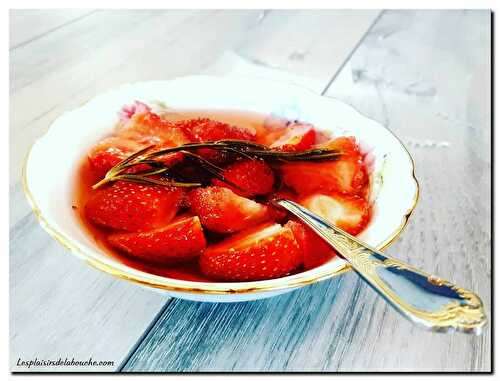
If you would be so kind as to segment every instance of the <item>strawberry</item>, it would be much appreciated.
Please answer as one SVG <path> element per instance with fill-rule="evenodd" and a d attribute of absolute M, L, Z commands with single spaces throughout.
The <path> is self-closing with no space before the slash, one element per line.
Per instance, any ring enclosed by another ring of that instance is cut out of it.
<path fill-rule="evenodd" d="M 264 224 L 248 231 L 242 232 L 208 248 L 200 255 L 200 268 L 204 274 L 212 278 L 230 281 L 249 281 L 275 278 L 287 275 L 300 266 L 301 260 L 300 249 L 291 230 L 278 224 Z"/>
<path fill-rule="evenodd" d="M 179 146 L 190 141 L 180 128 L 176 127 L 174 123 L 163 119 L 158 115 L 152 112 L 148 106 L 137 101 L 133 106 L 124 106 L 121 113 L 121 120 L 115 132 L 115 136 L 104 139 L 93 148 L 88 155 L 91 168 L 98 178 L 102 178 L 112 167 L 130 155 L 150 145 L 156 145 L 161 149 Z M 182 153 L 174 153 L 158 158 L 168 164 L 172 164 L 182 159 Z"/>
<path fill-rule="evenodd" d="M 176 125 L 184 131 L 184 132 L 192 142 L 197 142 L 214 141 L 227 139 L 253 141 L 256 139 L 256 131 L 250 129 L 236 126 L 206 118 L 199 118 L 180 121 Z M 227 161 L 229 154 L 226 152 L 218 151 L 210 149 L 200 149 L 196 151 L 196 153 L 207 159 L 217 163 L 221 163 Z"/>
<path fill-rule="evenodd" d="M 331 195 L 317 194 L 301 200 L 300 204 L 311 210 L 335 225 L 351 234 L 355 235 L 359 233 L 365 228 L 369 221 L 370 215 L 370 208 L 366 200 L 358 196 Z"/>
<path fill-rule="evenodd" d="M 268 218 L 268 208 L 252 200 L 239 196 L 229 189 L 223 187 L 211 186 L 204 188 L 198 188 L 190 192 L 190 203 L 192 212 L 199 216 L 202 224 L 206 228 L 212 231 L 220 233 L 231 233 L 245 229 L 265 220 Z"/>
<path fill-rule="evenodd" d="M 267 203 L 269 206 L 269 210 L 271 218 L 276 221 L 284 220 L 288 216 L 288 212 L 283 208 L 274 204 L 274 200 L 275 201 L 282 199 L 286 199 L 298 202 L 297 201 L 297 195 L 292 191 L 286 188 L 282 188 L 271 194 L 267 199 Z"/>
<path fill-rule="evenodd" d="M 95 224 L 114 229 L 129 231 L 147 231 L 164 225 L 172 220 L 178 210 L 185 191 L 181 188 L 172 188 L 121 181 L 117 181 L 110 186 L 97 190 L 85 206 L 85 212 L 88 219 Z"/>
<path fill-rule="evenodd" d="M 281 170 L 283 182 L 301 194 L 308 194 L 320 192 L 334 192 L 352 195 L 364 195 L 368 184 L 368 177 L 366 168 L 363 162 L 363 157 L 359 151 L 354 138 L 339 138 L 332 141 L 325 143 L 325 146 L 332 149 L 339 149 L 342 153 L 342 157 L 334 161 L 318 162 L 307 162 L 307 161 L 283 164 L 280 169 Z"/>
<path fill-rule="evenodd" d="M 263 160 L 257 159 L 252 160 L 248 159 L 239 161 L 227 167 L 222 174 L 226 179 L 239 186 L 241 190 L 231 186 L 218 179 L 214 179 L 212 182 L 214 185 L 227 187 L 237 194 L 246 197 L 251 197 L 268 194 L 272 191 L 274 182 L 274 175 L 272 170 Z"/>
<path fill-rule="evenodd" d="M 152 112 L 148 106 L 140 102 L 136 102 L 131 106 L 123 106 L 121 114 L 121 119 L 116 131 L 117 135 L 132 139 L 146 146 L 154 144 L 159 144 L 168 141 L 177 146 L 188 142 L 188 138 L 180 128 L 176 127 L 175 123 L 161 118 L 158 114 Z"/>
<path fill-rule="evenodd" d="M 168 225 L 152 230 L 142 232 L 116 233 L 109 235 L 108 240 L 111 245 L 115 248 L 125 252 L 132 256 L 145 261 L 159 263 L 170 263 L 168 262 L 190 259 L 199 255 L 206 246 L 206 242 L 199 218 L 195 216 L 183 218 L 173 222 Z"/>
<path fill-rule="evenodd" d="M 142 145 L 142 148 L 152 145 L 156 145 L 158 149 L 162 149 L 175 147 L 191 142 L 182 129 L 177 126 L 173 122 L 163 119 L 158 115 L 152 112 L 148 106 L 137 101 L 133 106 L 126 106 L 122 109 L 121 120 L 116 132 L 117 135 L 134 141 Z M 158 158 L 168 164 L 172 164 L 182 159 L 182 153 L 174 153 Z"/>
<path fill-rule="evenodd" d="M 189 142 L 189 140 L 185 133 L 172 122 L 162 119 L 157 115 L 149 112 L 148 114 L 134 115 L 126 127 L 117 130 L 117 134 L 128 138 L 137 141 L 145 146 L 154 144 L 158 145 L 167 143 L 170 146 L 179 146 Z"/>
<path fill-rule="evenodd" d="M 177 122 L 177 126 L 181 128 L 184 131 L 191 141 L 195 142 L 214 141 L 226 139 L 242 140 L 249 141 L 254 141 L 255 139 L 256 132 L 250 129 L 236 126 L 206 118 L 200 118 L 196 119 L 190 119 Z"/>
<path fill-rule="evenodd" d="M 335 256 L 336 254 L 335 250 L 330 247 L 323 239 L 307 226 L 301 222 L 290 220 L 285 226 L 291 229 L 298 243 L 302 253 L 304 269 L 308 270 L 321 265 L 325 263 Z"/>
<path fill-rule="evenodd" d="M 88 158 L 91 171 L 93 172 L 98 179 L 102 179 L 111 168 L 133 153 L 143 148 L 142 145 L 132 140 L 120 137 L 108 137 L 103 140 L 93 147 L 89 153 Z"/>
<path fill-rule="evenodd" d="M 136 141 L 144 146 L 153 145 L 153 144 L 168 147 L 177 147 L 183 144 L 189 143 L 190 141 L 184 131 L 178 127 L 173 122 L 163 119 L 158 115 L 151 112 L 148 112 L 144 114 L 134 114 L 130 120 L 124 125 L 118 128 L 116 134 L 123 137 Z"/>
<path fill-rule="evenodd" d="M 279 149 L 283 151 L 294 152 L 303 151 L 311 148 L 315 143 L 316 138 L 316 134 L 313 125 L 296 122 L 287 126 L 285 132 L 279 139 L 272 143 L 270 147 Z"/>

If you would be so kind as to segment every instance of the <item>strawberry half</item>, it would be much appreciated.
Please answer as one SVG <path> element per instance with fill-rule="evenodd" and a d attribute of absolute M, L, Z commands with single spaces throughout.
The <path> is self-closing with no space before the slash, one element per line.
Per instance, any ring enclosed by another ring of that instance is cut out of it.
<path fill-rule="evenodd" d="M 242 127 L 236 126 L 206 118 L 198 118 L 196 119 L 192 119 L 180 121 L 176 124 L 188 137 L 193 142 L 201 142 L 223 140 L 227 139 L 253 141 L 256 139 L 256 131 Z M 195 152 L 201 156 L 214 162 L 219 163 L 227 161 L 230 155 L 226 152 L 209 149 L 200 149 Z"/>
<path fill-rule="evenodd" d="M 370 209 L 367 201 L 360 197 L 356 196 L 330 195 L 318 194 L 302 200 L 300 203 L 304 206 L 327 220 L 335 225 L 351 234 L 355 235 L 359 233 L 365 228 L 369 221 L 370 215 Z"/>
<path fill-rule="evenodd" d="M 320 162 L 300 162 L 283 164 L 280 169 L 282 174 L 283 182 L 301 194 L 308 194 L 322 192 L 334 192 L 352 195 L 364 195 L 368 182 L 368 177 L 362 154 L 359 151 L 354 138 L 341 138 L 328 142 L 323 147 L 334 149 L 338 149 L 343 153 L 342 157 L 334 161 Z"/>
<path fill-rule="evenodd" d="M 316 133 L 313 126 L 309 124 L 300 123 L 296 122 L 298 123 L 293 123 L 286 127 L 286 131 L 279 139 L 272 143 L 270 147 L 279 149 L 283 151 L 291 152 L 295 152 L 307 150 L 311 148 L 315 144 L 316 138 Z"/>
<path fill-rule="evenodd" d="M 180 188 L 145 185 L 131 182 L 117 181 L 112 186 L 97 190 L 85 206 L 85 212 L 88 219 L 95 224 L 114 229 L 129 231 L 147 231 L 162 226 L 171 221 L 177 212 L 185 191 Z"/>
<path fill-rule="evenodd" d="M 117 135 L 135 141 L 144 147 L 152 145 L 156 145 L 158 149 L 162 149 L 176 147 L 191 142 L 182 129 L 177 126 L 173 122 L 163 119 L 158 115 L 143 107 L 136 109 L 135 113 L 128 118 L 119 127 L 116 132 Z M 168 164 L 172 164 L 181 160 L 183 156 L 181 153 L 174 153 L 159 157 L 158 159 Z"/>
<path fill-rule="evenodd" d="M 149 262 L 162 263 L 166 263 L 190 259 L 199 255 L 206 246 L 206 242 L 199 218 L 195 216 L 181 219 L 163 227 L 148 231 L 132 233 L 116 233 L 109 235 L 108 240 L 111 245 L 116 248 L 127 253 L 132 256 Z"/>
<path fill-rule="evenodd" d="M 200 118 L 196 119 L 190 119 L 177 122 L 177 126 L 181 128 L 191 141 L 195 142 L 214 141 L 226 139 L 242 140 L 249 141 L 254 141 L 256 133 L 255 131 L 247 128 L 235 126 L 229 124 L 206 118 Z"/>
<path fill-rule="evenodd" d="M 278 224 L 265 224 L 227 239 L 218 244 L 208 248 L 200 255 L 200 269 L 206 275 L 213 278 L 230 281 L 249 281 L 281 277 L 289 274 L 301 265 L 301 256 L 299 247 L 291 230 Z"/>
<path fill-rule="evenodd" d="M 287 210 L 281 207 L 276 205 L 274 202 L 282 199 L 286 199 L 291 200 L 297 202 L 297 195 L 292 191 L 288 189 L 284 189 L 282 188 L 273 193 L 267 197 L 267 204 L 269 208 L 271 218 L 276 221 L 281 221 L 285 219 L 288 215 Z"/>
<path fill-rule="evenodd" d="M 145 147 L 144 146 L 132 140 L 121 137 L 107 137 L 92 148 L 88 155 L 88 159 L 91 171 L 93 172 L 98 179 L 102 179 L 111 168 L 127 157 Z"/>
<path fill-rule="evenodd" d="M 230 233 L 240 231 L 248 228 L 268 218 L 268 208 L 252 200 L 239 196 L 229 189 L 224 187 L 211 186 L 204 188 L 199 188 L 191 191 L 189 196 L 191 208 L 194 214 L 199 215 L 202 225 L 206 228 L 212 231 L 220 233 Z"/>
<path fill-rule="evenodd" d="M 163 119 L 159 115 L 155 113 L 146 105 L 136 101 L 136 105 L 126 106 L 122 109 L 122 115 L 121 122 L 117 128 L 116 134 L 133 140 L 145 146 L 155 144 L 161 144 L 167 142 L 173 146 L 177 146 L 189 142 L 188 138 L 181 129 L 176 126 L 173 122 Z"/>
<path fill-rule="evenodd" d="M 212 182 L 214 185 L 227 187 L 237 194 L 246 197 L 251 197 L 268 194 L 272 191 L 274 182 L 274 175 L 272 169 L 262 160 L 257 159 L 253 160 L 245 160 L 239 161 L 227 167 L 222 174 L 226 179 L 239 186 L 242 190 L 233 187 L 215 178 Z"/>
<path fill-rule="evenodd" d="M 285 226 L 291 229 L 298 243 L 302 253 L 303 259 L 304 269 L 308 270 L 321 265 L 325 263 L 335 256 L 336 254 L 335 250 L 330 247 L 327 243 L 310 228 L 301 222 L 290 220 Z"/>

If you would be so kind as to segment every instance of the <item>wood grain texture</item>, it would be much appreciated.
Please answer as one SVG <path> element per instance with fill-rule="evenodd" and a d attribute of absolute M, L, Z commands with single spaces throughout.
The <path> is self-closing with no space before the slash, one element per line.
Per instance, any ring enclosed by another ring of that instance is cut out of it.
<path fill-rule="evenodd" d="M 250 74 L 298 82 L 318 91 L 322 91 L 379 11 L 353 12 L 330 11 L 327 18 L 320 12 L 299 11 L 290 13 L 254 11 L 97 11 L 61 26 L 10 51 L 11 95 L 10 145 L 11 149 L 10 225 L 10 311 L 11 369 L 15 371 L 27 370 L 16 365 L 18 359 L 55 359 L 68 357 L 77 359 L 113 360 L 115 365 L 104 368 L 34 368 L 30 370 L 89 370 L 110 371 L 117 368 L 165 306 L 167 297 L 112 278 L 86 266 L 53 241 L 38 225 L 23 197 L 19 179 L 22 160 L 33 141 L 44 133 L 56 117 L 102 91 L 122 83 L 152 79 L 166 79 L 176 76 L 202 72 L 218 74 L 244 75 Z M 325 31 L 325 39 L 316 34 L 293 42 L 282 29 L 290 30 L 294 20 L 309 31 L 315 28 Z M 346 44 L 338 43 L 322 56 L 316 46 L 325 46 L 326 37 L 340 33 L 346 35 Z M 289 63 L 287 69 L 297 74 L 285 74 L 263 61 Z M 347 16 L 352 20 L 347 30 L 340 20 Z M 303 52 L 309 49 L 314 50 L 300 59 L 294 52 Z M 12 22 L 11 29 L 15 35 L 21 27 Z M 304 72 L 300 67 L 308 67 L 311 73 Z M 330 60 L 332 64 L 327 66 L 323 60 Z"/>
<path fill-rule="evenodd" d="M 72 9 L 50 10 L 26 10 L 18 9 L 16 10 L 10 10 L 9 16 L 11 25 L 9 36 L 10 37 L 9 46 L 10 50 L 15 49 L 34 40 L 50 33 L 92 13 L 94 10 L 86 9 Z"/>
<path fill-rule="evenodd" d="M 363 113 L 381 122 L 403 139 L 415 159 L 421 187 L 421 198 L 416 210 L 401 238 L 386 251 L 390 254 L 476 291 L 482 296 L 487 312 L 491 318 L 491 167 L 490 112 L 490 13 L 486 11 L 388 11 L 377 23 L 328 90 L 327 94 L 351 104 Z M 233 304 L 207 304 L 175 300 L 170 303 L 161 317 L 124 367 L 125 371 L 470 371 L 491 371 L 491 333 L 476 337 L 459 334 L 446 335 L 427 332 L 413 326 L 398 315 L 379 298 L 352 272 L 341 277 L 267 300 Z"/>

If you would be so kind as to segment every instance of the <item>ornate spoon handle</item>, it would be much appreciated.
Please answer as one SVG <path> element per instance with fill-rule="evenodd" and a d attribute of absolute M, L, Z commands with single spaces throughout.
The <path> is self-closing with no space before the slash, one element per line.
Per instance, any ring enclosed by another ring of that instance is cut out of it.
<path fill-rule="evenodd" d="M 449 282 L 419 270 L 405 263 L 386 256 L 363 242 L 329 223 L 324 219 L 295 203 L 287 200 L 280 200 L 275 202 L 295 215 L 308 225 L 335 249 L 349 262 L 352 267 L 372 288 L 400 313 L 411 321 L 428 329 L 441 332 L 458 331 L 480 335 L 487 322 L 481 299 L 475 294 Z"/>

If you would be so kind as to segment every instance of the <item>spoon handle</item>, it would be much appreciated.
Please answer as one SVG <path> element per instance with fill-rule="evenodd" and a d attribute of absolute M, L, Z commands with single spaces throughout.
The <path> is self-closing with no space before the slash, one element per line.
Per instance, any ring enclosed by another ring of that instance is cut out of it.
<path fill-rule="evenodd" d="M 475 294 L 456 285 L 424 272 L 405 263 L 387 256 L 340 229 L 303 207 L 289 200 L 280 200 L 275 202 L 295 215 L 309 226 L 335 249 L 370 286 L 400 313 L 411 321 L 433 331 L 443 332 L 458 331 L 480 335 L 487 322 L 481 299 Z"/>

